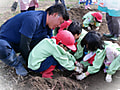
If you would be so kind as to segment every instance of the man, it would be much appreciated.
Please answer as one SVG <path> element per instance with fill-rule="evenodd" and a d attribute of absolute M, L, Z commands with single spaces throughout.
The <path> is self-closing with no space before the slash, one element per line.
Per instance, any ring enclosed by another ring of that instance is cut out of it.
<path fill-rule="evenodd" d="M 52 28 L 58 27 L 58 26 L 64 22 L 64 20 L 68 20 L 69 18 L 69 16 L 66 10 L 62 4 L 56 4 L 43 11 L 32 11 L 21 13 L 8 20 L 1 26 L 0 35 L 0 59 L 6 64 L 15 68 L 17 74 L 20 75 L 24 76 L 27 75 L 27 72 L 25 68 L 23 67 L 22 62 L 25 61 L 27 67 L 28 57 L 29 53 L 34 46 L 40 41 L 45 38 L 50 38 L 52 35 Z M 20 53 L 23 58 L 23 60 L 19 55 L 17 58 L 16 53 Z"/>

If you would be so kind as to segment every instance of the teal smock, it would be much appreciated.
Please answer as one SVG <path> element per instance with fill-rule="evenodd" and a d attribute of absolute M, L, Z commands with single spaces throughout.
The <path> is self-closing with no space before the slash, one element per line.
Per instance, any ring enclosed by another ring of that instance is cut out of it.
<path fill-rule="evenodd" d="M 89 63 L 88 66 L 89 64 L 87 71 L 91 74 L 98 73 L 96 72 L 100 71 L 101 66 L 105 63 L 104 62 L 106 55 L 106 47 L 109 46 L 116 48 L 119 52 L 120 50 L 120 46 L 118 44 L 110 42 L 111 41 L 104 41 L 105 43 L 105 49 L 102 50 L 98 49 L 95 51 L 96 55 L 94 59 L 93 64 L 91 67 Z M 106 70 L 107 73 L 111 75 L 113 75 L 116 71 L 116 70 L 120 69 L 120 54 L 119 56 L 115 58 L 108 68 L 108 70 Z M 88 62 L 84 63 L 81 64 L 84 64 L 85 67 Z"/>
<path fill-rule="evenodd" d="M 76 40 L 77 44 L 77 50 L 74 54 L 74 57 L 77 59 L 81 58 L 83 55 L 83 51 L 84 49 L 81 45 L 81 41 L 88 32 L 83 29 L 82 30 L 82 31 L 78 40 Z"/>
<path fill-rule="evenodd" d="M 28 68 L 33 69 L 31 70 L 35 70 L 39 69 L 41 64 L 47 57 L 52 56 L 57 60 L 59 64 L 68 70 L 73 70 L 75 69 L 75 65 L 74 64 L 76 60 L 73 55 L 68 52 L 66 52 L 63 48 L 56 44 L 56 40 L 54 39 L 50 39 L 46 38 L 44 39 L 37 44 L 32 50 L 29 55 L 28 60 Z"/>
<path fill-rule="evenodd" d="M 104 0 L 99 0 L 98 5 L 98 10 L 108 13 L 110 16 L 119 17 L 120 17 L 120 1 L 118 0 L 106 0 L 102 1 Z M 103 3 L 102 5 L 100 4 Z"/>
<path fill-rule="evenodd" d="M 99 22 L 95 22 L 94 19 L 94 17 L 90 14 L 95 13 L 95 11 L 91 11 L 87 13 L 83 16 L 82 20 L 83 19 L 84 20 L 83 23 L 83 27 L 88 27 L 90 23 L 94 23 L 97 28 L 98 26 L 99 28 L 100 24 Z"/>

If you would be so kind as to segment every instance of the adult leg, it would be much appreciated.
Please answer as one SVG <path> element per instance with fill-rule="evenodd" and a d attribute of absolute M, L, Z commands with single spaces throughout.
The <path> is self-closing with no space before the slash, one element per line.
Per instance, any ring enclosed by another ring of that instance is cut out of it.
<path fill-rule="evenodd" d="M 26 10 L 21 10 L 21 13 L 24 12 L 28 11 Z"/>
<path fill-rule="evenodd" d="M 106 17 L 108 28 L 110 34 L 103 34 L 105 37 L 110 38 L 114 36 L 113 33 L 113 23 L 112 16 L 109 16 L 108 12 L 107 14 L 106 12 Z"/>
<path fill-rule="evenodd" d="M 31 6 L 33 7 L 29 7 L 27 11 L 34 10 L 35 10 L 35 6 Z"/>
<path fill-rule="evenodd" d="M 89 0 L 86 0 L 86 7 L 88 4 Z"/>
<path fill-rule="evenodd" d="M 113 34 L 113 27 L 112 16 L 108 16 L 110 15 L 107 13 L 106 14 L 106 18 L 109 31 L 112 36 Z"/>
<path fill-rule="evenodd" d="M 113 27 L 113 33 L 114 37 L 119 37 L 120 31 L 120 17 L 112 17 Z"/>
<path fill-rule="evenodd" d="M 65 1 L 64 0 L 60 0 L 62 4 L 63 4 L 67 11 L 67 8 L 65 4 Z"/>
<path fill-rule="evenodd" d="M 0 60 L 1 60 L 6 64 L 15 68 L 17 76 L 18 75 L 22 75 L 23 76 L 27 75 L 27 71 L 26 70 L 19 59 L 18 59 L 14 50 L 7 41 L 0 39 Z"/>
<path fill-rule="evenodd" d="M 90 6 L 92 4 L 92 0 L 90 0 L 90 4 L 89 2 Z"/>
<path fill-rule="evenodd" d="M 58 4 L 58 1 L 60 0 L 55 0 L 55 4 Z"/>

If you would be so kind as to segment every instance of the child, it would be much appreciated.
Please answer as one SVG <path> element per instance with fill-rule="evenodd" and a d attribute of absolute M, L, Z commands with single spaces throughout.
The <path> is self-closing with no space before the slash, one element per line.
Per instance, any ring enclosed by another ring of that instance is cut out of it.
<path fill-rule="evenodd" d="M 88 49 L 90 53 L 84 57 L 83 61 L 88 62 L 92 65 L 88 66 L 88 68 L 86 72 L 81 74 L 82 75 L 76 75 L 76 78 L 79 80 L 81 80 L 88 76 L 89 74 L 93 74 L 98 72 L 105 61 L 106 71 L 107 74 L 105 79 L 106 81 L 107 82 L 112 82 L 112 75 L 116 73 L 115 72 L 120 68 L 120 46 L 118 46 L 118 44 L 110 42 L 111 41 L 105 41 L 103 42 L 101 38 L 100 34 L 94 31 L 90 31 L 90 33 L 89 31 L 87 35 L 86 33 L 86 36 L 82 39 L 81 44 L 81 46 L 86 46 L 87 50 Z"/>
<path fill-rule="evenodd" d="M 19 1 L 16 0 L 15 1 L 12 6 L 11 9 L 13 11 L 15 11 L 17 7 L 17 3 L 19 3 L 21 13 L 22 12 L 33 10 L 36 10 L 34 9 L 39 7 L 38 0 L 17 0 Z"/>
<path fill-rule="evenodd" d="M 84 48 L 80 45 L 81 41 L 83 38 L 87 33 L 87 30 L 86 32 L 83 28 L 82 30 L 82 25 L 78 22 L 73 21 L 68 28 L 68 32 L 69 30 L 73 35 L 75 39 L 76 40 L 75 45 L 77 48 L 77 50 L 73 52 L 75 53 L 73 54 L 75 58 L 79 61 L 79 59 L 80 59 L 83 57 L 84 53 Z"/>
<path fill-rule="evenodd" d="M 66 30 L 63 30 L 59 32 L 55 37 L 56 38 L 48 39 L 49 38 L 44 39 L 37 44 L 32 50 L 29 55 L 28 62 L 28 68 L 29 68 L 34 71 L 36 72 L 40 72 L 42 75 L 42 77 L 47 78 L 52 78 L 53 73 L 52 72 L 55 68 L 55 67 L 60 65 L 61 66 L 68 70 L 75 70 L 77 72 L 81 73 L 82 71 L 82 69 L 77 66 L 74 65 L 74 64 L 76 61 L 73 55 L 72 56 L 69 52 L 65 52 L 70 49 L 72 50 L 76 50 L 76 48 L 74 44 L 75 40 L 71 32 L 70 32 Z"/>
<path fill-rule="evenodd" d="M 60 26 L 59 30 L 55 29 L 54 34 L 55 36 L 55 32 L 58 33 L 55 31 L 59 31 L 57 32 L 64 30 L 62 29 L 66 29 L 72 33 L 75 39 L 75 45 L 77 49 L 75 50 L 77 51 L 70 51 L 70 54 L 71 52 L 78 61 L 79 61 L 79 58 L 80 60 L 83 56 L 84 53 L 84 49 L 85 48 L 81 47 L 80 43 L 82 39 L 87 33 L 88 32 L 83 29 L 82 31 L 82 27 L 80 23 L 75 21 L 71 22 L 73 21 L 69 19 L 68 21 L 64 21 L 64 23 L 60 25 Z"/>
<path fill-rule="evenodd" d="M 75 45 L 77 49 L 75 50 L 77 51 L 70 51 L 70 53 L 72 53 L 77 60 L 78 62 L 84 55 L 84 49 L 85 48 L 81 47 L 80 43 L 82 39 L 87 33 L 88 32 L 83 29 L 82 28 L 81 24 L 78 22 L 75 21 L 71 22 L 73 21 L 69 19 L 68 21 L 64 21 L 64 23 L 59 26 L 61 27 L 57 30 L 56 28 L 54 31 L 54 36 L 57 32 L 56 31 L 58 31 L 58 32 L 63 30 L 64 29 L 66 29 L 72 33 L 75 39 Z"/>
<path fill-rule="evenodd" d="M 86 9 L 91 9 L 90 6 L 92 4 L 92 0 L 86 0 L 85 10 Z M 89 1 L 90 1 L 90 2 L 89 3 Z"/>
<path fill-rule="evenodd" d="M 66 21 L 63 22 L 65 23 L 63 23 L 58 27 L 56 27 L 53 31 L 53 36 L 57 36 L 56 35 L 59 31 L 66 30 L 67 30 L 69 26 L 72 22 L 72 20 L 70 19 Z"/>
<path fill-rule="evenodd" d="M 83 28 L 87 28 L 88 30 L 92 30 L 92 26 L 95 26 L 97 31 L 98 29 L 99 31 L 100 24 L 102 21 L 102 14 L 99 12 L 91 11 L 87 13 L 83 16 L 82 21 L 83 19 Z"/>

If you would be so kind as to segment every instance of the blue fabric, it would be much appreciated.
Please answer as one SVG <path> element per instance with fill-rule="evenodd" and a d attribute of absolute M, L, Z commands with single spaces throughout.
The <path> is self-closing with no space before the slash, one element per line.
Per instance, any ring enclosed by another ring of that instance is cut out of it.
<path fill-rule="evenodd" d="M 52 65 L 56 66 L 60 64 L 56 61 L 58 60 L 54 60 L 56 59 L 52 56 L 50 56 L 46 58 L 41 64 L 40 68 L 37 70 L 31 70 L 37 72 L 41 72 L 46 70 Z"/>
<path fill-rule="evenodd" d="M 98 6 L 98 10 L 108 13 L 110 16 L 119 17 L 120 17 L 120 10 L 111 10 L 106 7 L 104 7 Z"/>
<path fill-rule="evenodd" d="M 107 8 L 105 7 L 98 6 L 98 10 L 102 11 L 103 12 L 107 12 Z"/>
<path fill-rule="evenodd" d="M 18 65 L 19 61 L 17 58 L 15 51 L 14 51 L 7 41 L 3 40 L 0 39 L 0 60 L 1 60 L 6 64 L 10 66 L 16 67 L 14 66 Z"/>
<path fill-rule="evenodd" d="M 8 42 L 4 40 L 0 39 L 0 60 L 1 60 L 6 64 L 10 66 L 15 67 L 16 71 L 16 74 L 24 76 L 27 75 L 27 71 L 22 64 L 20 60 L 21 59 L 18 59 L 15 52 Z"/>
<path fill-rule="evenodd" d="M 92 0 L 86 0 L 86 5 L 89 5 L 87 4 L 91 5 L 92 4 Z M 89 3 L 89 1 L 90 1 L 90 2 Z"/>
<path fill-rule="evenodd" d="M 2 59 L 6 58 L 11 54 L 12 50 L 12 48 L 7 41 L 0 39 L 0 59 Z"/>
<path fill-rule="evenodd" d="M 40 41 L 44 38 L 48 38 L 52 36 L 52 30 L 47 26 L 46 25 L 46 21 L 47 13 L 43 11 L 26 11 L 28 12 L 24 12 L 19 14 L 5 22 L 1 27 L 0 34 L 0 38 L 7 40 L 11 45 L 16 52 L 19 52 L 20 51 L 19 48 L 21 33 L 27 37 L 32 39 L 30 47 L 32 48 Z"/>

